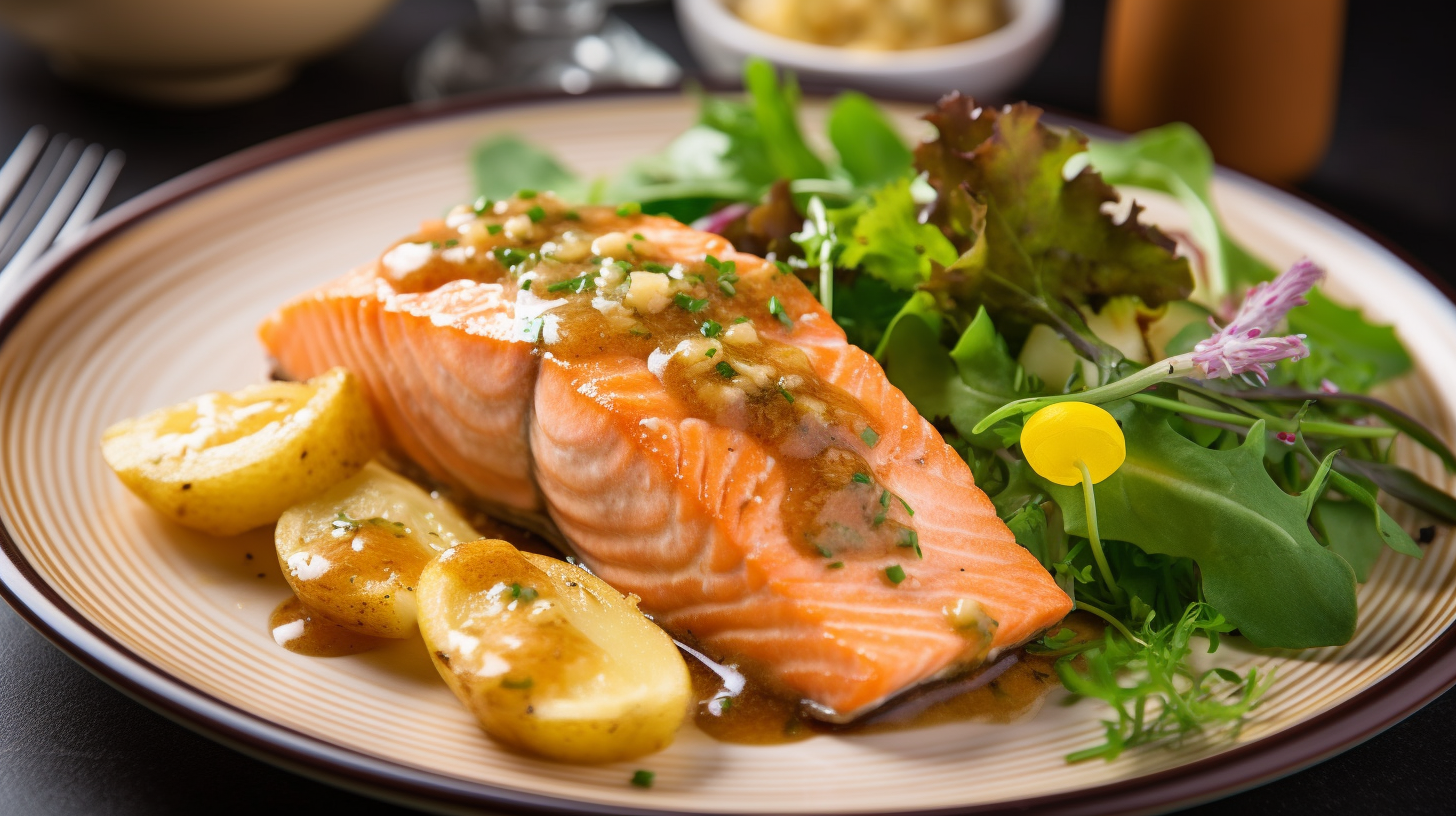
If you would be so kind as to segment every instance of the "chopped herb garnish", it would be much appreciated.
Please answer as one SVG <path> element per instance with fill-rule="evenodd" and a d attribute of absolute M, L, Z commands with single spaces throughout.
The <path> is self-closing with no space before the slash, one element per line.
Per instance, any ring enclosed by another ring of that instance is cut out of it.
<path fill-rule="evenodd" d="M 737 375 L 736 370 L 729 364 L 725 361 L 721 361 L 715 365 L 715 369 L 724 379 L 731 379 Z"/>
<path fill-rule="evenodd" d="M 634 786 L 642 788 L 649 788 L 652 786 L 655 776 L 654 772 L 647 770 L 636 770 L 631 778 L 630 783 Z"/>
<path fill-rule="evenodd" d="M 663 264 L 652 262 L 644 262 L 642 265 L 642 269 L 648 272 L 663 274 L 669 273 L 671 271 L 671 267 Z"/>
<path fill-rule="evenodd" d="M 570 210 L 563 214 L 564 220 L 577 221 L 581 220 L 580 214 L 575 210 Z"/>
<path fill-rule="evenodd" d="M 453 247 L 459 244 L 458 239 L 451 238 L 443 242 L 443 246 L 447 248 Z"/>
<path fill-rule="evenodd" d="M 509 678 L 504 678 L 501 683 L 501 686 L 508 689 L 522 690 L 531 688 L 533 685 L 533 679 L 528 677 L 517 680 Z"/>
<path fill-rule="evenodd" d="M 867 426 L 860 435 L 865 444 L 872 448 L 876 446 L 880 437 L 872 428 Z"/>
<path fill-rule="evenodd" d="M 635 232 L 632 236 L 635 240 L 642 241 L 646 240 L 644 235 L 639 232 Z"/>
<path fill-rule="evenodd" d="M 705 352 L 705 356 L 710 358 L 714 356 L 717 352 L 717 348 L 710 348 Z"/>
<path fill-rule="evenodd" d="M 896 496 L 896 498 L 900 503 L 908 515 L 912 517 L 916 514 L 908 503 L 902 497 Z"/>
<path fill-rule="evenodd" d="M 546 218 L 546 211 L 540 205 L 536 205 L 529 209 L 526 213 L 533 223 L 538 223 Z"/>
<path fill-rule="evenodd" d="M 890 492 L 887 490 L 883 490 L 879 498 L 879 503 L 882 508 L 888 508 L 890 502 L 891 496 Z"/>
<path fill-rule="evenodd" d="M 714 320 L 708 319 L 700 326 L 700 331 L 702 335 L 709 338 L 716 337 L 722 330 L 722 325 Z"/>
<path fill-rule="evenodd" d="M 493 206 L 493 201 L 485 196 L 481 196 L 476 199 L 472 206 L 473 211 L 478 215 L 483 213 Z"/>
<path fill-rule="evenodd" d="M 504 229 L 503 225 L 499 224 L 489 224 L 486 228 L 489 235 L 498 235 L 502 233 Z"/>
<path fill-rule="evenodd" d="M 729 696 L 723 696 L 716 699 L 720 707 L 720 713 L 727 713 L 733 707 L 734 698 Z"/>
<path fill-rule="evenodd" d="M 829 563 L 826 568 L 833 569 L 839 569 L 845 567 L 844 562 L 840 561 Z"/>
<path fill-rule="evenodd" d="M 738 316 L 733 321 L 734 324 L 740 324 L 744 323 L 749 322 L 749 318 L 745 316 Z"/>
<path fill-rule="evenodd" d="M 912 529 L 906 528 L 902 531 L 902 539 L 896 546 L 906 548 L 913 548 L 918 558 L 923 558 L 923 553 L 920 547 L 918 536 L 918 532 Z"/>
<path fill-rule="evenodd" d="M 438 241 L 430 241 L 429 244 L 432 250 L 439 250 L 441 247 L 441 243 Z"/>
<path fill-rule="evenodd" d="M 627 217 L 641 214 L 641 204 L 634 202 L 629 202 L 621 205 L 617 208 L 616 213 L 619 217 Z"/>
<path fill-rule="evenodd" d="M 629 330 L 629 333 L 634 336 L 641 337 L 651 337 L 651 332 L 642 327 L 633 325 Z"/>
<path fill-rule="evenodd" d="M 695 313 L 704 309 L 708 306 L 709 301 L 706 299 L 696 299 L 683 292 L 679 292 L 674 295 L 674 303 L 681 308 L 691 313 Z"/>
<path fill-rule="evenodd" d="M 781 395 L 788 403 L 793 404 L 795 399 L 790 392 L 781 386 L 779 386 L 778 390 Z"/>
<path fill-rule="evenodd" d="M 526 277 L 521 280 L 520 290 L 525 291 L 530 290 L 533 282 L 533 279 Z"/>
<path fill-rule="evenodd" d="M 497 257 L 509 267 L 514 267 L 522 264 L 531 259 L 530 253 L 511 247 L 507 247 L 496 251 Z"/>
<path fill-rule="evenodd" d="M 780 274 L 787 275 L 792 274 L 792 269 L 788 264 L 782 261 L 776 260 L 773 262 Z"/>
<path fill-rule="evenodd" d="M 885 570 L 885 574 L 891 583 L 897 585 L 905 580 L 906 575 L 903 569 L 899 564 L 889 566 Z"/>
<path fill-rule="evenodd" d="M 827 547 L 820 544 L 816 544 L 815 547 L 817 551 L 822 557 L 829 558 L 833 557 L 833 552 Z"/>
<path fill-rule="evenodd" d="M 862 484 L 872 484 L 872 479 L 868 474 L 857 472 L 851 477 L 854 482 Z"/>
<path fill-rule="evenodd" d="M 709 254 L 704 257 L 704 262 L 715 270 L 721 270 L 722 262 L 718 260 L 715 256 Z"/>
<path fill-rule="evenodd" d="M 727 296 L 732 297 L 736 295 L 736 288 L 732 282 L 725 279 L 720 278 L 717 284 L 720 290 Z"/>
<path fill-rule="evenodd" d="M 793 325 L 793 321 L 787 314 L 781 302 L 776 296 L 771 296 L 768 302 L 768 310 L 770 314 L 774 316 L 787 328 L 791 329 Z"/>
<path fill-rule="evenodd" d="M 595 288 L 594 275 L 583 275 L 578 277 L 551 284 L 547 287 L 547 292 L 558 292 L 567 291 L 579 293 L 587 289 Z"/>
<path fill-rule="evenodd" d="M 516 194 L 517 197 L 521 199 L 534 199 L 537 195 L 537 191 L 533 189 L 521 189 Z"/>

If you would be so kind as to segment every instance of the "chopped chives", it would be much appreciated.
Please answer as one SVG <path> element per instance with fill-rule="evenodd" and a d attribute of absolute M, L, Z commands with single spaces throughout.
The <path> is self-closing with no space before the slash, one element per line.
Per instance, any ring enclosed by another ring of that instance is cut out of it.
<path fill-rule="evenodd" d="M 592 275 L 583 275 L 578 277 L 550 284 L 547 288 L 547 292 L 556 292 L 567 291 L 579 293 L 587 289 L 594 288 L 594 279 Z"/>
<path fill-rule="evenodd" d="M 780 273 L 784 275 L 788 275 L 792 274 L 792 269 L 785 261 L 775 260 L 773 263 Z"/>
<path fill-rule="evenodd" d="M 580 214 L 575 210 L 570 210 L 563 214 L 564 220 L 575 221 L 580 221 Z"/>
<path fill-rule="evenodd" d="M 642 265 L 643 270 L 654 273 L 659 273 L 664 274 L 671 271 L 670 267 L 659 263 L 649 262 L 644 262 Z"/>
<path fill-rule="evenodd" d="M 700 331 L 702 335 L 709 338 L 716 337 L 722 330 L 722 325 L 714 320 L 708 319 L 700 326 Z"/>
<path fill-rule="evenodd" d="M 872 480 L 868 474 L 857 472 L 851 477 L 854 482 L 862 484 L 871 484 Z"/>
<path fill-rule="evenodd" d="M 504 229 L 503 225 L 499 224 L 489 224 L 486 228 L 489 235 L 498 235 L 502 233 Z"/>
<path fill-rule="evenodd" d="M 444 247 L 448 248 L 456 246 L 459 242 L 458 239 L 451 238 L 453 239 L 447 239 L 443 244 Z"/>
<path fill-rule="evenodd" d="M 833 569 L 839 569 L 844 567 L 844 562 L 840 561 L 829 563 L 826 568 Z"/>
<path fill-rule="evenodd" d="M 629 782 L 634 786 L 642 788 L 651 788 L 655 777 L 655 772 L 640 769 L 635 771 Z"/>
<path fill-rule="evenodd" d="M 739 316 L 734 319 L 733 324 L 739 324 L 749 322 L 749 318 L 745 316 Z"/>
<path fill-rule="evenodd" d="M 889 566 L 885 570 L 885 574 L 892 584 L 897 585 L 905 580 L 906 575 L 903 569 L 899 564 Z"/>
<path fill-rule="evenodd" d="M 520 287 L 521 290 L 524 291 L 530 290 L 533 280 L 528 277 L 522 279 Z"/>
<path fill-rule="evenodd" d="M 683 292 L 679 292 L 674 295 L 674 303 L 681 308 L 691 313 L 700 311 L 707 307 L 708 303 L 708 299 L 695 299 Z"/>
<path fill-rule="evenodd" d="M 646 240 L 644 235 L 639 232 L 635 232 L 632 236 L 635 240 L 642 241 Z"/>
<path fill-rule="evenodd" d="M 779 386 L 778 391 L 788 403 L 793 404 L 796 400 L 790 392 L 781 386 Z"/>
<path fill-rule="evenodd" d="M 715 369 L 724 379 L 731 379 L 737 375 L 736 370 L 724 360 L 716 364 Z"/>
<path fill-rule="evenodd" d="M 526 213 L 533 223 L 538 223 L 546 218 L 546 211 L 540 205 L 536 205 L 529 209 Z"/>
<path fill-rule="evenodd" d="M 513 267 L 524 263 L 530 259 L 530 254 L 512 247 L 508 247 L 498 251 L 497 256 L 507 265 Z"/>
<path fill-rule="evenodd" d="M 768 302 L 768 312 L 775 317 L 787 328 L 792 329 L 793 321 L 787 314 L 782 303 L 777 296 L 771 296 Z"/>
<path fill-rule="evenodd" d="M 622 217 L 627 217 L 641 214 L 641 204 L 634 202 L 629 202 L 620 205 L 616 211 L 617 216 Z"/>
<path fill-rule="evenodd" d="M 516 196 L 521 199 L 534 199 L 537 195 L 537 190 L 526 188 L 519 190 L 516 194 Z"/>
<path fill-rule="evenodd" d="M 923 553 L 920 546 L 918 538 L 918 532 L 912 529 L 906 528 L 902 531 L 902 539 L 897 545 L 898 547 L 913 548 L 918 558 L 923 558 Z"/>
<path fill-rule="evenodd" d="M 880 437 L 872 428 L 867 426 L 860 435 L 865 444 L 872 448 L 876 446 Z"/>
<path fill-rule="evenodd" d="M 888 490 L 883 490 L 879 498 L 879 503 L 882 508 L 888 508 L 890 501 L 891 495 Z"/>
<path fill-rule="evenodd" d="M 909 516 L 913 517 L 915 513 L 909 504 L 901 497 L 896 496 L 897 499 L 905 510 Z"/>
<path fill-rule="evenodd" d="M 475 201 L 472 206 L 473 211 L 478 215 L 481 214 L 491 207 L 492 207 L 494 202 L 490 199 L 484 196 L 480 196 Z"/>
<path fill-rule="evenodd" d="M 724 279 L 720 279 L 717 284 L 720 290 L 727 296 L 732 297 L 736 295 L 736 288 L 732 282 Z"/>
<path fill-rule="evenodd" d="M 705 356 L 710 358 L 714 356 L 717 352 L 717 348 L 710 348 L 705 352 Z"/>
<path fill-rule="evenodd" d="M 833 557 L 833 552 L 828 548 L 823 545 L 818 544 L 814 545 L 817 551 L 822 557 L 829 558 Z"/>

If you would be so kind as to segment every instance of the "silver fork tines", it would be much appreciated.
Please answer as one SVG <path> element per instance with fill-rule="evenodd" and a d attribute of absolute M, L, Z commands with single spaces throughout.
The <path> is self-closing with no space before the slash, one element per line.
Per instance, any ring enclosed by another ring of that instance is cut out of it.
<path fill-rule="evenodd" d="M 74 239 L 99 210 L 124 162 L 124 154 L 118 150 L 107 152 L 99 145 L 57 134 L 47 142 L 45 128 L 36 125 L 30 129 L 0 169 L 0 271 L 0 279 L 8 278 L 28 266 L 50 246 L 65 244 Z"/>

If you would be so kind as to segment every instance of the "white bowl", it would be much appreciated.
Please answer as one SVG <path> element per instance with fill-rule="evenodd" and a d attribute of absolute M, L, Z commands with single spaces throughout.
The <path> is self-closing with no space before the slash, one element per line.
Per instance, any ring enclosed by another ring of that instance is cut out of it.
<path fill-rule="evenodd" d="M 0 22 L 45 51 L 57 73 L 85 83 L 164 104 L 199 105 L 225 104 L 264 95 L 288 83 L 300 62 L 327 52 L 358 35 L 395 0 L 41 0 L 0 0 Z"/>
<path fill-rule="evenodd" d="M 1010 20 L 1002 27 L 978 38 L 943 46 L 890 52 L 864 51 L 814 44 L 781 37 L 749 25 L 726 7 L 723 0 L 675 0 L 677 16 L 687 41 L 705 72 L 712 78 L 727 82 L 738 82 L 745 59 L 757 55 L 797 74 L 802 80 L 818 84 L 858 88 L 901 96 L 932 99 L 953 90 L 994 101 L 1021 82 L 1034 68 L 1051 43 L 1061 14 L 1061 0 L 1006 0 Z"/>

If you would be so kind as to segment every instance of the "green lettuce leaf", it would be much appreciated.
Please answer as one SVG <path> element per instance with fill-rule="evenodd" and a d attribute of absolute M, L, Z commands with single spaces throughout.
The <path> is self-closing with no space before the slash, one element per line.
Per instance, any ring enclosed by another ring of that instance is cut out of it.
<path fill-rule="evenodd" d="M 916 206 L 911 196 L 909 178 L 902 178 L 887 185 L 874 193 L 870 204 L 854 221 L 852 236 L 839 256 L 838 265 L 848 268 L 859 268 L 899 289 L 911 291 L 930 278 L 932 261 L 945 266 L 955 262 L 958 252 L 935 225 L 919 223 L 916 217 Z"/>
<path fill-rule="evenodd" d="M 1375 385 L 1405 373 L 1411 369 L 1412 361 L 1392 327 L 1372 324 L 1366 321 L 1359 310 L 1340 306 L 1317 289 L 1309 293 L 1307 305 L 1297 307 L 1288 314 L 1290 332 L 1305 335 L 1305 342 L 1310 350 L 1310 357 L 1296 365 L 1280 367 L 1302 387 L 1308 390 L 1318 390 L 1323 379 L 1328 379 L 1342 390 L 1363 393 Z"/>
<path fill-rule="evenodd" d="M 1126 402 L 1112 410 L 1122 423 L 1127 442 L 1127 459 L 1119 470 L 1095 487 L 1101 536 L 1129 542 L 1146 552 L 1188 558 L 1198 564 L 1205 597 L 1254 644 L 1263 647 L 1305 648 L 1346 643 L 1353 634 L 1356 621 L 1355 574 L 1343 558 L 1318 544 L 1306 522 L 1303 499 L 1282 492 L 1264 469 L 1265 434 L 1260 422 L 1240 447 L 1222 451 L 1204 449 L 1171 429 L 1165 412 Z M 1048 483 L 1043 484 L 1063 510 L 1067 533 L 1087 535 L 1081 485 L 1067 487 Z"/>
<path fill-rule="evenodd" d="M 508 134 L 494 137 L 481 142 L 472 150 L 471 167 L 477 195 L 495 199 L 506 198 L 523 189 L 529 189 L 555 192 L 567 200 L 579 199 L 585 192 L 585 186 L 577 176 L 559 163 L 552 155 L 527 143 L 517 136 Z"/>
<path fill-rule="evenodd" d="M 996 450 L 1012 444 L 1021 427 L 1013 423 L 1004 423 L 979 435 L 970 432 L 977 422 L 1009 401 L 1034 394 L 1031 387 L 1038 384 L 1009 356 L 1004 340 L 997 334 L 988 314 L 981 309 L 956 346 L 955 358 L 940 345 L 938 329 L 928 317 L 904 309 L 887 332 L 882 357 L 889 380 L 901 390 L 922 415 L 933 420 L 946 418 L 970 444 Z"/>
<path fill-rule="evenodd" d="M 1384 545 L 1373 518 L 1368 509 L 1353 501 L 1339 501 L 1326 498 L 1317 502 L 1311 520 L 1329 549 L 1341 556 L 1352 567 L 1357 581 L 1365 582 Z"/>
<path fill-rule="evenodd" d="M 868 97 L 856 92 L 848 92 L 839 96 L 832 105 L 826 126 L 828 136 L 838 155 L 843 169 L 858 187 L 867 188 L 887 184 L 910 173 L 912 166 L 912 155 L 898 132 L 879 109 Z"/>

